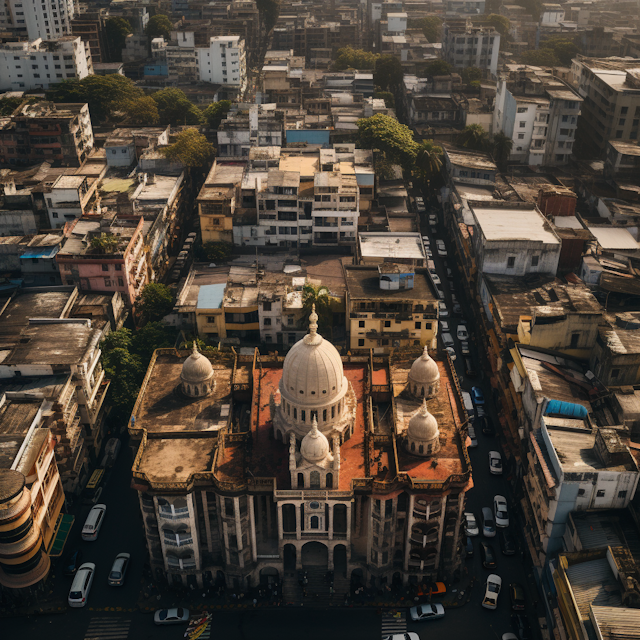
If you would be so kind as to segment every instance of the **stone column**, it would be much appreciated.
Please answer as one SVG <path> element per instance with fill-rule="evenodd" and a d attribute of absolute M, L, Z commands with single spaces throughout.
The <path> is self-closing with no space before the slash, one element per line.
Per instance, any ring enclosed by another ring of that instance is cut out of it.
<path fill-rule="evenodd" d="M 301 505 L 296 503 L 295 507 L 296 521 L 296 538 L 297 540 L 301 540 Z"/>
<path fill-rule="evenodd" d="M 257 562 L 257 553 L 256 530 L 255 524 L 254 501 L 254 496 L 252 495 L 247 496 L 248 504 L 248 515 L 250 522 L 251 550 L 252 558 L 253 562 Z"/>
<path fill-rule="evenodd" d="M 410 541 L 409 541 L 411 534 L 413 522 L 413 511 L 415 502 L 415 498 L 414 494 L 409 494 L 409 502 L 407 518 L 407 529 L 405 549 L 404 570 L 406 573 L 409 569 L 408 565 L 409 561 L 410 553 Z"/>
<path fill-rule="evenodd" d="M 329 503 L 328 516 L 327 530 L 328 532 L 328 540 L 333 540 L 333 514 L 334 508 L 335 508 L 333 504 Z"/>
<path fill-rule="evenodd" d="M 233 497 L 234 505 L 234 512 L 235 530 L 237 545 L 239 560 L 239 566 L 244 569 L 244 554 L 242 553 L 243 549 L 242 532 L 242 526 L 241 522 L 240 513 L 239 497 Z"/>
<path fill-rule="evenodd" d="M 283 540 L 283 524 L 282 509 L 282 505 L 280 502 L 276 503 L 277 507 L 278 532 L 278 538 L 280 541 Z"/>
<path fill-rule="evenodd" d="M 209 514 L 208 503 L 205 490 L 201 490 L 201 496 L 203 508 L 203 516 L 205 527 L 207 539 L 207 548 L 210 553 L 214 552 L 213 551 L 213 545 L 212 536 L 209 518 Z"/>

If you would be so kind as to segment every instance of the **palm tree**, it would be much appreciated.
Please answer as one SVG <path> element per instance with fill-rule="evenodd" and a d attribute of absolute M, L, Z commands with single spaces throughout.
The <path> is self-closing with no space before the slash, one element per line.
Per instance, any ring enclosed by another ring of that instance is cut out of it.
<path fill-rule="evenodd" d="M 439 175 L 442 165 L 442 159 L 443 151 L 441 147 L 434 144 L 433 140 L 425 140 L 420 143 L 416 156 L 415 165 L 418 176 L 426 183 L 430 183 L 435 176 Z"/>
<path fill-rule="evenodd" d="M 472 124 L 466 126 L 458 136 L 457 141 L 458 144 L 466 148 L 473 150 L 481 151 L 485 149 L 487 141 L 487 134 L 481 125 L 477 124 Z"/>
<path fill-rule="evenodd" d="M 300 321 L 301 327 L 307 327 L 309 322 L 309 317 L 315 304 L 315 310 L 318 317 L 318 332 L 327 335 L 331 335 L 332 328 L 331 296 L 328 288 L 324 285 L 316 285 L 308 283 L 303 286 L 303 315 Z"/>
<path fill-rule="evenodd" d="M 493 136 L 492 147 L 494 157 L 501 171 L 505 169 L 511 153 L 513 145 L 513 140 L 502 132 L 498 132 Z"/>

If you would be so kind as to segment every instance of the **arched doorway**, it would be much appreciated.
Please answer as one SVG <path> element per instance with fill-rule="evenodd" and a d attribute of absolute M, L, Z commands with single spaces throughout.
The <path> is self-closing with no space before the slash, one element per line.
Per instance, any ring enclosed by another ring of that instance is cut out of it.
<path fill-rule="evenodd" d="M 334 553 L 333 557 L 334 561 L 334 568 L 335 572 L 345 577 L 346 577 L 347 565 L 347 553 L 346 546 L 342 544 L 334 546 Z"/>
<path fill-rule="evenodd" d="M 295 571 L 296 567 L 296 547 L 292 544 L 286 544 L 283 551 L 284 559 L 284 571 Z"/>
<path fill-rule="evenodd" d="M 305 544 L 302 548 L 302 566 L 317 566 L 328 567 L 328 549 L 323 543 L 313 541 Z"/>
<path fill-rule="evenodd" d="M 262 586 L 266 586 L 277 583 L 279 578 L 279 574 L 278 570 L 273 567 L 264 567 L 260 572 L 260 583 Z"/>

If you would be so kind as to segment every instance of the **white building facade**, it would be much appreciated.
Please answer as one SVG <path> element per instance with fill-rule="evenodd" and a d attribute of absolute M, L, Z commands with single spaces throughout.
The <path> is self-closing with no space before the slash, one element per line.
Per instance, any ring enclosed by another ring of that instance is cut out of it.
<path fill-rule="evenodd" d="M 9 42 L 0 46 L 0 77 L 0 90 L 9 91 L 24 91 L 36 89 L 48 89 L 50 85 L 69 79 L 81 79 L 94 73 L 89 44 L 82 41 L 80 37 L 68 36 L 57 40 L 44 41 L 39 39 L 29 42 Z"/>
<path fill-rule="evenodd" d="M 237 36 L 216 36 L 210 38 L 209 47 L 198 47 L 196 51 L 199 80 L 215 84 L 226 84 L 240 87 L 241 91 L 245 91 L 247 83 L 245 45 L 244 40 Z"/>
<path fill-rule="evenodd" d="M 496 76 L 500 46 L 500 35 L 493 27 L 479 26 L 473 26 L 468 21 L 466 26 L 460 27 L 459 25 L 451 26 L 446 23 L 443 24 L 442 47 L 442 57 L 454 67 L 460 69 L 473 66 L 488 70 L 492 76 Z"/>
<path fill-rule="evenodd" d="M 29 3 L 28 0 L 3 0 L 0 4 L 0 30 L 5 31 L 11 31 L 32 41 L 37 39 L 52 40 L 71 35 L 71 21 L 74 17 L 75 11 L 73 0 L 40 0 Z"/>

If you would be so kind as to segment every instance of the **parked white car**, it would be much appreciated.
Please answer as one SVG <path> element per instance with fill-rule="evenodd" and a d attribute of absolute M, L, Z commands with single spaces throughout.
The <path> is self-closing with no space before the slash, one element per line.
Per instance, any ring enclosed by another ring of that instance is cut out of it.
<path fill-rule="evenodd" d="M 495 523 L 491 509 L 487 507 L 483 507 L 481 512 L 482 514 L 482 530 L 483 536 L 488 538 L 495 537 L 496 531 Z"/>
<path fill-rule="evenodd" d="M 430 246 L 430 241 L 431 243 L 429 236 L 425 236 L 427 235 L 421 237 L 424 245 L 426 246 Z"/>
<path fill-rule="evenodd" d="M 509 521 L 508 506 L 505 497 L 497 494 L 494 498 L 494 511 L 496 526 L 499 527 L 504 528 L 509 526 Z"/>
<path fill-rule="evenodd" d="M 430 226 L 436 226 L 437 224 L 437 216 L 434 214 L 429 214 L 428 221 Z"/>
<path fill-rule="evenodd" d="M 441 284 L 441 280 L 439 276 L 436 274 L 431 274 L 431 278 L 433 282 L 435 285 L 439 285 Z"/>
<path fill-rule="evenodd" d="M 473 448 L 477 448 L 478 444 L 477 436 L 476 435 L 475 428 L 471 425 L 469 425 L 467 429 L 468 435 L 470 442 L 469 447 Z"/>
<path fill-rule="evenodd" d="M 441 333 L 441 338 L 444 346 L 447 347 L 452 347 L 454 346 L 454 342 L 452 337 L 450 333 L 446 332 L 442 332 L 444 333 Z"/>
<path fill-rule="evenodd" d="M 462 355 L 469 355 L 470 352 L 469 347 L 469 343 L 466 341 L 461 341 L 460 346 L 461 351 Z"/>
<path fill-rule="evenodd" d="M 468 340 L 469 336 L 466 326 L 462 325 L 458 325 L 457 330 L 457 337 L 460 341 L 464 341 Z"/>
<path fill-rule="evenodd" d="M 496 574 L 490 574 L 487 579 L 484 598 L 482 602 L 483 607 L 494 611 L 497 607 L 498 599 L 502 583 L 502 579 Z"/>
<path fill-rule="evenodd" d="M 189 610 L 181 607 L 173 608 L 157 610 L 154 615 L 154 623 L 157 625 L 165 625 L 186 623 L 189 619 Z"/>
<path fill-rule="evenodd" d="M 472 537 L 478 536 L 480 532 L 479 528 L 478 523 L 475 516 L 472 512 L 465 512 L 464 515 L 465 522 L 464 527 L 465 534 Z"/>
<path fill-rule="evenodd" d="M 455 349 L 452 347 L 446 347 L 446 349 L 445 349 L 449 355 L 452 362 L 455 362 L 457 356 L 456 355 Z"/>
<path fill-rule="evenodd" d="M 73 582 L 69 592 L 68 601 L 69 606 L 73 608 L 80 608 L 86 605 L 94 577 L 96 568 L 94 563 L 83 563 L 75 574 Z"/>
<path fill-rule="evenodd" d="M 503 471 L 501 454 L 496 451 L 490 451 L 488 455 L 489 455 L 489 469 L 491 474 L 496 475 L 502 475 Z"/>
<path fill-rule="evenodd" d="M 412 621 L 428 621 L 443 618 L 445 614 L 444 606 L 436 602 L 436 604 L 423 604 L 410 608 L 410 616 Z"/>
<path fill-rule="evenodd" d="M 439 307 L 439 314 L 440 318 L 445 318 L 449 317 L 449 310 L 448 310 L 445 302 L 440 302 L 438 303 Z"/>
<path fill-rule="evenodd" d="M 444 320 L 440 320 L 440 329 L 441 333 L 449 332 L 450 330 L 448 321 Z"/>

